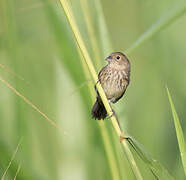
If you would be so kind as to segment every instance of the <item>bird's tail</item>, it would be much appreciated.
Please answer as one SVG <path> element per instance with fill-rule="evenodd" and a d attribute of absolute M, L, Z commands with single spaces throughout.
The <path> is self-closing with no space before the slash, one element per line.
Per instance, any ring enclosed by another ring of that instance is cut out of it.
<path fill-rule="evenodd" d="M 92 109 L 92 117 L 99 120 L 104 119 L 106 118 L 107 114 L 107 112 L 101 99 L 98 97 Z"/>

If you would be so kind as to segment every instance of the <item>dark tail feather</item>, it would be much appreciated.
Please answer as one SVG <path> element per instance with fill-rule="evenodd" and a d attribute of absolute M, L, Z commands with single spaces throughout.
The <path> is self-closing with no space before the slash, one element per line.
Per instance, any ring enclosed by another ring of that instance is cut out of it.
<path fill-rule="evenodd" d="M 102 103 L 101 99 L 97 98 L 97 99 L 92 109 L 92 117 L 99 120 L 104 119 L 106 118 L 107 114 L 106 110 L 103 103 Z"/>

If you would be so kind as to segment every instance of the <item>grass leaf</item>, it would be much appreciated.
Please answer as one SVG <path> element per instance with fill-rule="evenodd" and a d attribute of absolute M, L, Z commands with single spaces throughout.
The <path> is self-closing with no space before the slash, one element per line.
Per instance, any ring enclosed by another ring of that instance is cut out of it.
<path fill-rule="evenodd" d="M 131 53 L 133 50 L 140 46 L 141 46 L 141 44 L 145 42 L 149 39 L 160 31 L 165 28 L 169 25 L 171 24 L 186 12 L 186 3 L 184 2 L 182 3 L 181 3 L 177 6 L 167 12 L 159 19 L 137 39 L 125 52 L 127 54 Z"/>
<path fill-rule="evenodd" d="M 171 108 L 174 121 L 175 129 L 176 129 L 176 133 L 178 141 L 178 143 L 180 151 L 181 158 L 185 174 L 186 176 L 186 144 L 185 142 L 183 133 L 182 128 L 180 124 L 179 118 L 175 109 L 170 93 L 168 88 L 167 87 L 167 92 L 169 100 L 169 101 Z"/>
<path fill-rule="evenodd" d="M 141 144 L 132 137 L 128 136 L 130 137 L 127 137 L 127 139 L 130 144 L 136 152 L 140 157 L 146 164 L 149 168 L 154 176 L 158 179 L 163 180 L 168 180 L 172 179 L 172 180 L 174 179 L 169 173 L 161 164 L 161 163 L 156 160 L 154 160 L 151 156 L 144 148 Z"/>

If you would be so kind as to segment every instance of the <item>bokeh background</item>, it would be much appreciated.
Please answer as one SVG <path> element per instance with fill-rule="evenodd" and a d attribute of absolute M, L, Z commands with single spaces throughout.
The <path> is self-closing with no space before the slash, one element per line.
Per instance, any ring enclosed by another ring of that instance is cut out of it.
<path fill-rule="evenodd" d="M 108 160 L 108 151 L 102 138 L 105 132 L 109 140 L 111 154 L 113 155 L 119 179 L 135 179 L 124 154 L 114 133 L 109 118 L 101 123 L 92 119 L 90 113 L 93 102 L 89 88 L 93 89 L 93 83 L 90 76 L 85 75 L 83 69 L 82 58 L 78 51 L 77 46 L 61 5 L 58 1 L 26 0 L 15 1 L 11 0 L 0 0 L 0 78 L 7 82 L 28 99 L 57 124 L 58 128 L 56 128 L 2 82 L 0 82 L 0 177 L 3 175 L 20 141 L 20 145 L 9 169 L 6 174 L 5 179 L 13 179 L 19 166 L 20 168 L 16 179 L 29 179 L 50 180 L 59 179 L 70 180 L 113 179 L 112 163 Z M 185 119 L 186 115 L 186 85 L 185 81 L 186 53 L 185 49 L 186 41 L 186 18 L 184 14 L 177 18 L 159 32 L 155 33 L 152 38 L 146 40 L 128 54 L 131 64 L 131 83 L 124 97 L 118 103 L 113 106 L 125 131 L 138 140 L 153 157 L 161 162 L 175 178 L 180 180 L 184 179 L 184 172 L 182 167 L 174 125 L 166 91 L 166 84 L 170 91 L 184 131 L 186 127 Z M 113 51 L 120 51 L 124 52 L 153 24 L 165 14 L 181 4 L 182 0 L 140 0 L 114 0 L 100 0 L 90 1 L 70 0 L 71 7 L 84 41 L 97 71 L 105 64 L 104 58 Z M 144 179 L 154 179 L 147 166 L 133 153 Z M 88 30 L 86 22 L 90 22 Z M 92 49 L 92 41 L 96 46 Z M 103 27 L 103 17 L 106 21 Z"/>

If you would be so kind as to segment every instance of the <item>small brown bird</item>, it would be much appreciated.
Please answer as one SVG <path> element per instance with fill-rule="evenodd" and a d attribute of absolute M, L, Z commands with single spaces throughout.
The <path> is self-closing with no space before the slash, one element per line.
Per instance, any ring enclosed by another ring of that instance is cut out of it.
<path fill-rule="evenodd" d="M 123 53 L 119 52 L 115 52 L 111 54 L 105 59 L 109 62 L 108 63 L 105 67 L 102 68 L 98 75 L 98 82 L 100 82 L 104 91 L 109 102 L 115 103 L 123 96 L 130 81 L 130 63 L 126 56 Z M 95 87 L 97 94 L 97 98 L 95 103 L 92 109 L 92 117 L 99 120 L 104 119 L 106 118 L 107 114 L 106 110 L 97 90 L 95 85 Z"/>

